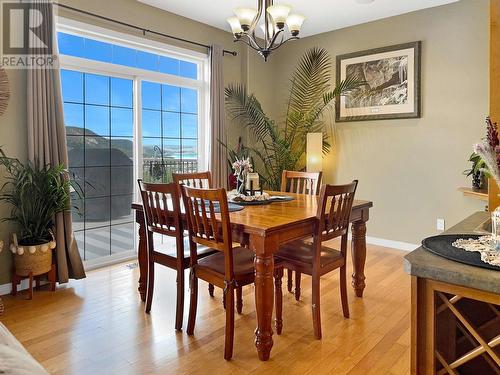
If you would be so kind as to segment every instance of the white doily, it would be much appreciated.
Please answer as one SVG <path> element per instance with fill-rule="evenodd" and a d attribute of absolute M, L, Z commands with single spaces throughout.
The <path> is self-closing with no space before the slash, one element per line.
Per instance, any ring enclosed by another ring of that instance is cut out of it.
<path fill-rule="evenodd" d="M 475 252 L 479 252 L 481 256 L 481 260 L 486 263 L 496 266 L 500 266 L 500 251 L 495 250 L 493 240 L 491 236 L 482 236 L 477 239 L 471 239 L 473 238 L 465 239 L 459 239 L 452 243 L 454 247 L 468 251 Z"/>
<path fill-rule="evenodd" d="M 242 202 L 263 201 L 270 200 L 271 196 L 268 193 L 264 192 L 261 194 L 260 192 L 256 192 L 254 196 L 249 196 L 238 193 L 234 190 L 227 194 L 228 200 L 231 202 Z"/>

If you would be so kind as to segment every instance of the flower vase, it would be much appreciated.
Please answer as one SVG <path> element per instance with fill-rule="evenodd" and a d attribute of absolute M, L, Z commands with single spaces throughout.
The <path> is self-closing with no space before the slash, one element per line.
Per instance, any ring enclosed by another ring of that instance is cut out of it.
<path fill-rule="evenodd" d="M 500 206 L 493 211 L 491 215 L 492 227 L 492 232 L 493 246 L 496 251 L 500 251 Z"/>
<path fill-rule="evenodd" d="M 240 194 L 247 195 L 245 194 L 246 192 L 245 188 L 246 184 L 246 177 L 244 176 L 240 176 L 237 181 L 237 192 Z"/>

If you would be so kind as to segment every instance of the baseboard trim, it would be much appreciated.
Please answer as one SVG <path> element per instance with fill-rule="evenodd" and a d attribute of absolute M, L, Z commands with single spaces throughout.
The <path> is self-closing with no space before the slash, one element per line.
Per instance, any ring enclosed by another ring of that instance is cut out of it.
<path fill-rule="evenodd" d="M 12 284 L 10 283 L 6 283 L 8 284 L 4 284 L 0 285 L 0 296 L 10 294 L 12 290 Z M 29 280 L 27 279 L 23 279 L 19 285 L 18 283 L 17 290 L 18 292 L 23 290 L 27 290 L 29 286 Z M 47 281 L 41 281 L 40 285 L 45 285 Z"/>
<path fill-rule="evenodd" d="M 408 252 L 416 249 L 421 246 L 420 245 L 399 241 L 390 240 L 386 239 L 368 236 L 366 238 L 367 243 L 369 244 L 386 247 L 406 251 Z"/>
<path fill-rule="evenodd" d="M 110 256 L 98 259 L 86 261 L 83 262 L 85 271 L 89 271 L 120 263 L 131 260 L 137 260 L 137 253 L 133 250 L 130 251 L 114 254 Z M 0 296 L 10 294 L 12 289 L 12 283 L 7 283 L 0 285 Z M 18 286 L 17 291 L 27 290 L 29 286 L 29 279 L 23 279 Z M 41 280 L 41 285 L 43 285 L 47 282 Z"/>

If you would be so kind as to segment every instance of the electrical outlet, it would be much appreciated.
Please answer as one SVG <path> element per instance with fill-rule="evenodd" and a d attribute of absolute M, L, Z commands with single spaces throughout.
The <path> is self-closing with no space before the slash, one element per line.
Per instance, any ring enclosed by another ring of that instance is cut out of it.
<path fill-rule="evenodd" d="M 442 218 L 438 218 L 437 221 L 436 225 L 436 229 L 440 231 L 444 231 L 445 229 L 445 220 Z"/>

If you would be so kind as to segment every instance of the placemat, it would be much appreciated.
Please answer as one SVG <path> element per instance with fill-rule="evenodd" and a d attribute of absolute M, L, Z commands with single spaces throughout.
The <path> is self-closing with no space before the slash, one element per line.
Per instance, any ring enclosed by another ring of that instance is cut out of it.
<path fill-rule="evenodd" d="M 441 235 L 429 237 L 423 240 L 422 243 L 423 248 L 435 254 L 451 260 L 470 265 L 493 270 L 500 270 L 500 267 L 488 264 L 482 261 L 480 253 L 475 251 L 468 251 L 456 247 L 451 244 L 460 239 L 478 239 L 481 235 L 461 234 L 454 234 L 452 235 Z"/>
<path fill-rule="evenodd" d="M 230 202 L 228 202 L 228 211 L 230 212 L 234 212 L 243 210 L 244 208 L 243 206 Z M 214 212 L 216 213 L 220 213 L 220 207 L 219 203 L 215 202 L 213 203 L 214 207 Z M 208 210 L 208 202 L 206 202 L 206 206 Z"/>

